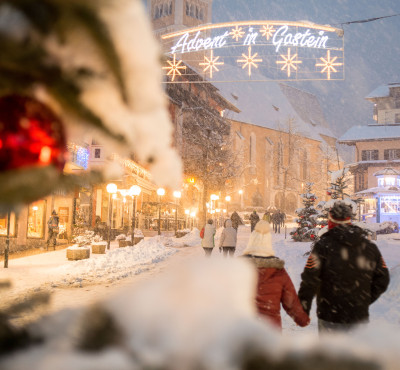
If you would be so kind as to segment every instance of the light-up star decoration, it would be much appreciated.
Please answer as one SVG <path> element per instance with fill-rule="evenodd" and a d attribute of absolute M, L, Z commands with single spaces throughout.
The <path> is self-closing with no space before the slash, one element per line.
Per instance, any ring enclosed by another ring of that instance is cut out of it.
<path fill-rule="evenodd" d="M 279 55 L 284 59 L 280 61 L 276 61 L 277 64 L 282 64 L 282 66 L 281 70 L 287 69 L 287 74 L 289 78 L 291 75 L 291 70 L 297 70 L 297 65 L 295 64 L 301 64 L 302 62 L 303 61 L 296 60 L 297 56 L 297 54 L 291 55 L 291 52 L 289 47 L 288 50 L 288 54 L 286 55 Z"/>
<path fill-rule="evenodd" d="M 219 56 L 214 58 L 213 51 L 212 49 L 211 52 L 210 57 L 209 59 L 206 55 L 204 58 L 204 62 L 198 64 L 205 67 L 203 70 L 203 72 L 205 72 L 209 71 L 210 78 L 214 77 L 213 76 L 213 71 L 215 68 L 215 71 L 219 71 L 218 67 L 216 66 L 221 65 L 225 64 L 223 63 L 225 62 L 218 62 Z"/>
<path fill-rule="evenodd" d="M 168 72 L 167 75 L 172 75 L 172 81 L 174 81 L 176 75 L 182 75 L 180 71 L 181 70 L 185 70 L 186 68 L 186 66 L 182 65 L 182 60 L 176 61 L 176 56 L 174 53 L 173 57 L 173 61 L 167 61 L 169 65 L 161 68 L 169 71 Z"/>
<path fill-rule="evenodd" d="M 268 40 L 272 37 L 276 30 L 275 30 L 273 25 L 270 25 L 266 24 L 268 25 L 263 25 L 260 31 L 263 37 L 264 36 Z"/>
<path fill-rule="evenodd" d="M 344 64 L 342 63 L 336 62 L 334 61 L 338 58 L 337 57 L 331 58 L 330 54 L 330 50 L 328 50 L 327 53 L 327 57 L 326 59 L 322 57 L 319 59 L 323 62 L 321 63 L 316 63 L 315 67 L 316 66 L 320 67 L 324 67 L 321 71 L 321 73 L 327 73 L 327 79 L 330 80 L 331 74 L 331 72 L 339 72 L 334 68 L 337 66 L 341 66 Z"/>
<path fill-rule="evenodd" d="M 253 67 L 258 68 L 257 64 L 255 63 L 259 62 L 263 62 L 261 58 L 256 58 L 258 54 L 259 53 L 256 53 L 252 55 L 251 52 L 251 46 L 249 46 L 248 51 L 248 55 L 246 55 L 242 53 L 242 55 L 244 59 L 238 59 L 237 62 L 242 63 L 244 63 L 242 67 L 242 69 L 248 67 L 248 75 L 251 76 L 251 68 Z"/>
<path fill-rule="evenodd" d="M 237 41 L 244 36 L 245 32 L 243 31 L 242 27 L 237 26 L 231 30 L 230 34 L 234 40 L 235 39 Z"/>

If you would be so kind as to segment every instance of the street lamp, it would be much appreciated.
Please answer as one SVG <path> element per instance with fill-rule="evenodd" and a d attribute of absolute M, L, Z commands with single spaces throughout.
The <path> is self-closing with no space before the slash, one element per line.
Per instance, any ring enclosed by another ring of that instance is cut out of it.
<path fill-rule="evenodd" d="M 140 186 L 136 185 L 133 185 L 129 190 L 129 195 L 133 196 L 132 197 L 132 208 L 133 212 L 132 217 L 132 225 L 131 242 L 132 247 L 134 244 L 134 237 L 135 223 L 136 205 L 135 200 L 135 196 L 137 196 L 141 193 L 141 189 Z"/>
<path fill-rule="evenodd" d="M 240 204 L 242 210 L 243 208 L 243 191 L 241 188 L 238 192 L 240 196 Z"/>
<path fill-rule="evenodd" d="M 194 220 L 196 216 L 196 211 L 195 213 L 194 211 L 190 213 L 190 215 L 192 218 L 192 229 L 194 226 Z"/>
<path fill-rule="evenodd" d="M 109 221 L 107 245 L 107 249 L 110 249 L 111 227 L 111 225 L 112 219 L 111 221 L 112 215 L 112 195 L 116 194 L 117 190 L 117 185 L 113 183 L 109 183 L 106 187 L 106 189 L 109 194 L 108 204 L 109 210 Z"/>
<path fill-rule="evenodd" d="M 158 235 L 161 235 L 161 198 L 164 194 L 165 196 L 165 190 L 166 189 L 160 188 L 156 190 L 159 197 L 159 204 L 158 221 Z"/>
<path fill-rule="evenodd" d="M 178 204 L 179 200 L 181 197 L 181 192 L 179 191 L 174 191 L 173 194 L 176 200 L 175 219 L 175 238 L 177 234 L 177 230 L 178 224 L 177 226 L 178 212 Z"/>
<path fill-rule="evenodd" d="M 188 218 L 190 211 L 189 209 L 185 209 L 185 212 L 184 210 L 186 217 L 186 219 L 185 228 L 188 228 Z"/>

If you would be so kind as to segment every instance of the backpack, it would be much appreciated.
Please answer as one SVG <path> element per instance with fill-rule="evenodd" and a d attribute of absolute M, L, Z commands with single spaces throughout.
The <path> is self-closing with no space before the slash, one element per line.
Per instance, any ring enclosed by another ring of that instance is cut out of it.
<path fill-rule="evenodd" d="M 202 238 L 204 238 L 204 234 L 205 228 L 203 227 L 200 232 L 200 238 L 204 239 Z"/>

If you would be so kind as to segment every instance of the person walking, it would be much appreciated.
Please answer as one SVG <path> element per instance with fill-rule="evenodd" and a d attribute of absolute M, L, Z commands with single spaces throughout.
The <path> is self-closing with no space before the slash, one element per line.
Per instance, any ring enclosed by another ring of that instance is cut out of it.
<path fill-rule="evenodd" d="M 232 226 L 237 232 L 239 225 L 243 225 L 243 222 L 239 214 L 235 211 L 234 211 L 231 216 Z"/>
<path fill-rule="evenodd" d="M 251 214 L 249 218 L 250 218 L 251 230 L 252 233 L 254 229 L 256 224 L 260 221 L 260 218 L 255 209 Z"/>
<path fill-rule="evenodd" d="M 59 232 L 59 217 L 56 212 L 57 211 L 53 210 L 52 214 L 47 223 L 48 227 L 48 232 L 47 249 L 47 251 L 51 243 L 52 244 L 55 251 L 56 247 L 56 239 Z"/>
<path fill-rule="evenodd" d="M 270 224 L 271 220 L 271 213 L 267 210 L 266 210 L 262 218 L 263 220 L 269 222 Z"/>
<path fill-rule="evenodd" d="M 281 221 L 280 212 L 279 210 L 275 210 L 271 217 L 272 222 L 273 226 L 274 233 L 280 233 L 280 223 Z"/>
<path fill-rule="evenodd" d="M 211 219 L 210 218 L 204 228 L 204 232 L 202 242 L 202 246 L 205 252 L 206 257 L 207 256 L 211 256 L 213 249 L 215 245 L 214 240 L 214 236 L 216 232 L 216 228 L 213 224 L 213 220 Z"/>
<path fill-rule="evenodd" d="M 285 212 L 281 211 L 280 212 L 280 225 L 283 229 L 285 225 L 286 216 Z"/>
<path fill-rule="evenodd" d="M 222 248 L 223 253 L 224 257 L 228 256 L 233 257 L 236 248 L 237 238 L 237 232 L 232 226 L 232 222 L 229 218 L 225 222 L 225 226 L 222 232 L 220 237 L 219 244 L 220 249 Z"/>
<path fill-rule="evenodd" d="M 351 224 L 352 210 L 351 206 L 342 201 L 336 201 L 328 214 L 328 230 L 314 246 L 308 259 L 301 277 L 301 282 L 298 294 L 305 311 L 309 314 L 314 296 L 316 296 L 318 323 L 319 333 L 324 333 L 334 331 L 349 331 L 363 323 L 367 323 L 369 319 L 369 307 L 387 288 L 390 280 L 388 268 L 377 246 L 367 239 L 366 233 L 363 229 Z"/>
<path fill-rule="evenodd" d="M 280 315 L 281 306 L 294 321 L 298 325 L 302 327 L 307 326 L 310 321 L 309 317 L 304 310 L 300 302 L 293 284 L 287 272 L 284 267 L 284 261 L 275 256 L 271 239 L 271 229 L 269 224 L 266 220 L 262 220 L 257 223 L 246 248 L 243 253 L 243 257 L 247 259 L 254 264 L 257 269 L 258 275 L 256 299 L 256 304 L 259 314 L 267 319 L 273 325 L 282 331 L 281 313 Z"/>

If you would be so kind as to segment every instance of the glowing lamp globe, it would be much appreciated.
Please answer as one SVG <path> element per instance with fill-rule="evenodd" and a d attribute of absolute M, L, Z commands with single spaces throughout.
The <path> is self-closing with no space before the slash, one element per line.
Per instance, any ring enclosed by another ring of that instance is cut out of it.
<path fill-rule="evenodd" d="M 129 189 L 129 193 L 133 196 L 137 196 L 141 193 L 141 189 L 140 186 L 136 185 L 134 185 Z"/>
<path fill-rule="evenodd" d="M 108 183 L 110 184 L 107 184 L 106 188 L 107 192 L 111 194 L 115 194 L 117 191 L 117 185 L 113 183 Z"/>

